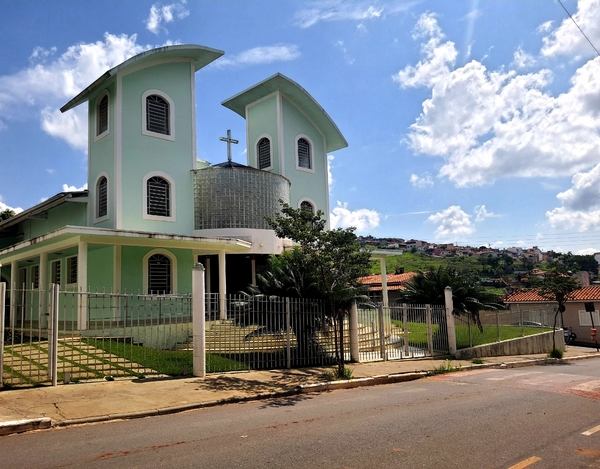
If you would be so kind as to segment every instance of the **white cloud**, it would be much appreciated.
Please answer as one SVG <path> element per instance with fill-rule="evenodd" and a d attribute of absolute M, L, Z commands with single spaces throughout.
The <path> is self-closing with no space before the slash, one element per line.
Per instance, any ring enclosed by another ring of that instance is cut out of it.
<path fill-rule="evenodd" d="M 450 206 L 450 207 L 442 211 L 428 217 L 428 221 L 436 224 L 440 224 L 436 230 L 435 235 L 436 239 L 454 240 L 457 237 L 462 237 L 474 233 L 475 229 L 471 221 L 471 216 L 461 210 L 461 206 Z"/>
<path fill-rule="evenodd" d="M 596 55 L 594 49 L 586 39 L 571 19 L 572 18 L 565 17 L 561 24 L 547 36 L 543 38 L 544 45 L 541 51 L 542 55 L 549 56 L 566 55 L 570 57 L 577 56 L 591 57 Z M 600 21 L 597 20 L 600 16 L 600 0 L 579 0 L 577 7 L 579 9 L 571 15 L 577 24 L 593 44 L 597 45 L 600 44 Z M 551 29 L 551 25 L 544 23 L 543 27 L 548 31 Z"/>
<path fill-rule="evenodd" d="M 489 71 L 482 63 L 474 60 L 461 67 L 451 70 L 454 55 L 447 52 L 455 45 L 440 40 L 443 36 L 434 15 L 426 14 L 419 19 L 415 36 L 427 38 L 423 48 L 424 59 L 415 67 L 406 67 L 394 78 L 404 86 L 426 86 L 431 88 L 431 97 L 423 103 L 423 111 L 411 127 L 408 136 L 409 143 L 415 151 L 445 159 L 438 176 L 446 176 L 458 187 L 489 184 L 502 177 L 550 177 L 569 176 L 579 171 L 584 171 L 596 164 L 600 148 L 600 57 L 590 60 L 578 69 L 571 79 L 571 88 L 554 98 L 545 89 L 554 76 L 546 69 L 520 75 L 514 70 Z"/>
<path fill-rule="evenodd" d="M 485 206 L 486 205 L 477 205 L 474 210 L 476 218 L 474 222 L 479 223 L 483 221 L 487 218 L 497 217 L 499 216 L 491 212 L 488 212 Z"/>
<path fill-rule="evenodd" d="M 10 125 L 10 120 L 35 117 L 40 119 L 42 129 L 54 136 L 64 139 L 72 146 L 86 151 L 87 145 L 87 115 L 84 107 L 70 111 L 63 116 L 58 115 L 58 108 L 99 77 L 107 70 L 150 47 L 138 45 L 136 35 L 114 35 L 106 33 L 103 41 L 79 44 L 69 47 L 65 53 L 55 57 L 54 50 L 46 51 L 40 48 L 35 48 L 31 57 L 32 65 L 12 75 L 0 76 L 0 112 L 3 116 L 5 125 Z M 12 113 L 7 113 L 5 109 L 10 109 Z"/>
<path fill-rule="evenodd" d="M 359 209 L 351 212 L 347 207 L 347 203 L 342 203 L 338 201 L 336 206 L 330 215 L 331 223 L 332 228 L 356 227 L 357 233 L 366 233 L 379 226 L 380 220 L 380 214 L 376 211 L 365 209 Z"/>
<path fill-rule="evenodd" d="M 75 186 L 70 186 L 66 184 L 63 184 L 62 188 L 62 192 L 77 192 L 85 190 L 87 190 L 88 187 L 86 182 L 82 187 L 78 188 Z"/>
<path fill-rule="evenodd" d="M 598 252 L 600 252 L 600 250 L 593 248 L 584 248 L 586 249 L 582 249 L 575 252 L 576 255 L 592 255 Z"/>
<path fill-rule="evenodd" d="M 537 65 L 537 61 L 535 57 L 530 54 L 526 52 L 519 46 L 515 52 L 513 56 L 513 61 L 512 65 L 516 68 L 521 68 L 519 69 L 527 68 L 531 68 Z"/>
<path fill-rule="evenodd" d="M 231 66 L 238 66 L 264 64 L 276 62 L 289 61 L 295 60 L 301 56 L 298 46 L 292 45 L 278 44 L 280 45 L 257 47 L 244 51 L 237 55 L 229 57 L 224 57 L 210 64 L 209 67 L 220 68 Z"/>
<path fill-rule="evenodd" d="M 333 163 L 335 156 L 331 154 L 327 154 L 327 159 L 328 183 L 329 191 L 330 193 L 335 182 L 335 180 L 332 175 L 331 168 L 332 170 Z"/>
<path fill-rule="evenodd" d="M 23 211 L 24 210 L 20 207 L 13 207 L 9 206 L 3 202 L 3 199 L 1 195 L 0 197 L 0 212 L 2 212 L 6 210 L 11 210 L 15 212 L 15 213 L 19 213 Z"/>
<path fill-rule="evenodd" d="M 591 170 L 587 172 L 580 172 L 575 174 L 572 179 L 572 188 L 558 194 L 557 197 L 562 203 L 562 207 L 558 207 L 545 213 L 552 227 L 569 228 L 575 228 L 581 231 L 586 231 L 595 229 L 600 227 L 600 163 Z"/>
<path fill-rule="evenodd" d="M 161 30 L 167 31 L 163 24 L 174 22 L 175 18 L 182 19 L 188 16 L 189 12 L 184 6 L 186 2 L 182 1 L 181 3 L 161 6 L 157 4 L 152 5 L 150 12 L 145 24 L 147 29 L 151 32 L 158 35 Z"/>
<path fill-rule="evenodd" d="M 50 174 L 55 174 L 55 170 L 53 169 L 46 169 L 46 171 Z"/>
<path fill-rule="evenodd" d="M 410 182 L 413 187 L 422 188 L 426 188 L 431 187 L 435 184 L 432 178 L 429 174 L 426 174 L 421 177 L 415 174 L 412 174 L 410 178 Z"/>
<path fill-rule="evenodd" d="M 301 28 L 308 28 L 320 22 L 341 21 L 360 21 L 377 19 L 381 18 L 386 14 L 395 14 L 408 11 L 413 6 L 415 2 L 407 2 L 402 5 L 391 3 L 389 5 L 377 6 L 372 5 L 364 1 L 354 1 L 350 2 L 338 0 L 327 0 L 311 2 L 308 7 L 298 11 L 295 15 L 295 24 Z"/>
<path fill-rule="evenodd" d="M 437 22 L 436 15 L 430 12 L 426 12 L 420 17 L 413 31 L 413 39 L 417 39 L 424 38 L 429 40 L 421 45 L 421 51 L 425 58 L 419 62 L 415 67 L 409 65 L 392 77 L 394 81 L 399 83 L 403 88 L 424 86 L 431 87 L 441 79 L 449 74 L 451 69 L 454 65 L 457 57 L 457 51 L 453 42 L 449 41 L 442 43 L 444 36 Z"/>

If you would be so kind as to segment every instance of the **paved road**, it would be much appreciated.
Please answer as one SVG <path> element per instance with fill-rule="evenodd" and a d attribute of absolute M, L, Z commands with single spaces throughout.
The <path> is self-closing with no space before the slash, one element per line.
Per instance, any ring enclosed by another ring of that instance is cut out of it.
<path fill-rule="evenodd" d="M 233 405 L 145 419 L 67 428 L 0 438 L 0 468 L 84 467 L 89 468 L 137 467 L 278 468 L 304 467 L 317 468 L 405 468 L 509 468 L 513 467 L 550 468 L 600 468 L 600 359 L 593 359 L 560 365 L 454 373 L 412 382 Z"/>

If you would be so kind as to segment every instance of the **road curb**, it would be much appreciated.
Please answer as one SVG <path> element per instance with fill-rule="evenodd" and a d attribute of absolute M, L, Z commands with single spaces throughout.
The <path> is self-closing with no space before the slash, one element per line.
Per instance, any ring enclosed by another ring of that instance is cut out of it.
<path fill-rule="evenodd" d="M 215 400 L 136 412 L 120 413 L 98 416 L 55 421 L 49 418 L 28 419 L 0 422 L 0 436 L 35 430 L 103 422 L 132 419 L 171 414 L 204 408 L 207 408 L 229 404 L 276 398 L 287 397 L 300 394 L 321 392 L 411 381 L 430 376 L 432 372 L 424 371 L 390 374 L 340 381 L 334 381 L 300 385 L 290 390 L 251 394 L 244 396 L 236 396 Z M 465 371 L 489 368 L 502 369 L 515 368 L 545 364 L 558 364 L 562 362 L 574 361 L 600 357 L 600 353 L 570 357 L 561 359 L 549 358 L 541 358 L 514 362 L 475 364 L 462 367 L 460 371 Z"/>
<path fill-rule="evenodd" d="M 15 433 L 20 433 L 33 430 L 46 429 L 51 428 L 53 421 L 49 418 L 37 418 L 35 419 L 26 419 L 10 421 L 0 422 L 0 436 L 8 435 Z"/>

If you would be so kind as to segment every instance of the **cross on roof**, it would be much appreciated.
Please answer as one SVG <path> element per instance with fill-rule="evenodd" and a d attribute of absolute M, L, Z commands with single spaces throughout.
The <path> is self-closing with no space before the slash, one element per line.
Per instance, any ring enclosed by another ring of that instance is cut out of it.
<path fill-rule="evenodd" d="M 239 144 L 238 140 L 232 139 L 231 136 L 231 130 L 227 130 L 227 137 L 220 137 L 220 141 L 222 141 L 227 142 L 227 146 L 228 160 L 230 163 L 232 161 L 231 152 L 231 144 Z"/>

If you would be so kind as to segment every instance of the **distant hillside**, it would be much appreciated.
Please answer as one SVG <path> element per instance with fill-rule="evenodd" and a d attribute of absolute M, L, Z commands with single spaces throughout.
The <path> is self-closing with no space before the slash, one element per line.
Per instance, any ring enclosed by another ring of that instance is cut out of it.
<path fill-rule="evenodd" d="M 390 256 L 386 257 L 386 269 L 387 273 L 395 273 L 397 269 L 403 268 L 405 272 L 415 272 L 421 270 L 427 270 L 432 268 L 436 268 L 442 265 L 451 265 L 460 269 L 482 271 L 482 264 L 472 257 L 459 257 L 443 258 L 433 257 L 423 253 L 417 253 L 405 252 L 401 255 Z M 370 271 L 374 274 L 381 274 L 380 261 L 373 261 Z"/>

